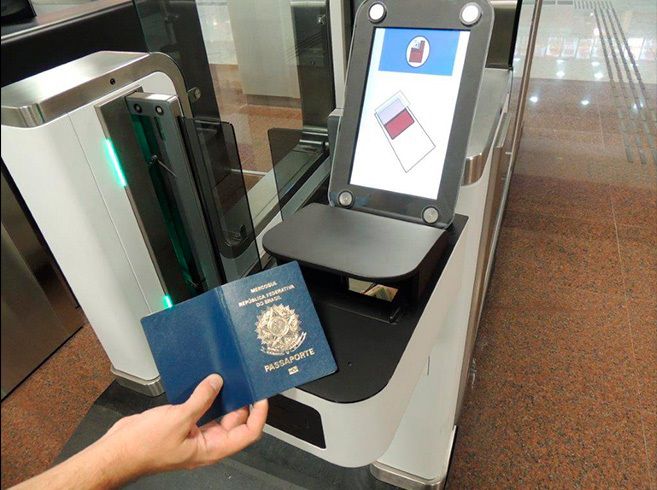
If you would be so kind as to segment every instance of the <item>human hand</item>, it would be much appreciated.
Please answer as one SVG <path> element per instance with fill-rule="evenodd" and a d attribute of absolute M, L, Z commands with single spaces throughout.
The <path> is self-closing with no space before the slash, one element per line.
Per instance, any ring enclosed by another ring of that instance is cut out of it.
<path fill-rule="evenodd" d="M 185 403 L 158 407 L 120 420 L 98 441 L 57 466 L 18 485 L 15 489 L 27 490 L 47 488 L 55 490 L 63 490 L 72 488 L 90 490 L 116 488 L 143 475 L 177 469 L 193 468 L 214 463 L 241 450 L 260 438 L 267 418 L 268 400 L 257 401 L 251 410 L 246 406 L 224 416 L 220 422 L 212 421 L 199 428 L 196 423 L 209 408 L 221 389 L 224 380 L 217 374 L 212 374 L 203 380 Z"/>
<path fill-rule="evenodd" d="M 224 380 L 217 374 L 211 374 L 200 383 L 187 401 L 179 405 L 168 405 L 159 407 L 119 420 L 96 444 L 113 453 L 125 470 L 128 480 L 147 474 L 177 469 L 189 469 L 214 463 L 243 449 L 261 438 L 268 411 L 268 400 L 257 401 L 251 410 L 246 406 L 226 415 L 219 421 L 212 421 L 200 427 L 195 424 L 209 408 L 221 389 Z"/>

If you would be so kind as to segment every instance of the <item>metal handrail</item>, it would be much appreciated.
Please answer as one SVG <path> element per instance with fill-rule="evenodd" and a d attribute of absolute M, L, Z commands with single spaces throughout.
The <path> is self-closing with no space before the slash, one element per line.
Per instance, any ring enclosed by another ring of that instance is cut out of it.
<path fill-rule="evenodd" d="M 519 97 L 514 126 L 510 162 L 509 172 L 513 172 L 519 146 L 523 122 L 532 63 L 534 53 L 542 7 L 542 0 L 535 0 L 529 34 L 529 38 L 526 55 L 523 66 L 523 74 L 521 80 L 521 84 Z"/>

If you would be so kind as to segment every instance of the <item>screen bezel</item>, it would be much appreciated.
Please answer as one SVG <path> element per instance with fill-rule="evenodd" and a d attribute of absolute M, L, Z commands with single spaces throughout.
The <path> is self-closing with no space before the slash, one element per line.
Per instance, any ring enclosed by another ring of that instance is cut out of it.
<path fill-rule="evenodd" d="M 493 9 L 486 1 L 469 1 L 431 3 L 424 0 L 411 0 L 385 3 L 386 15 L 382 21 L 374 23 L 368 19 L 368 10 L 373 3 L 384 3 L 379 0 L 368 0 L 362 4 L 357 13 L 351 47 L 345 92 L 344 109 L 333 154 L 333 162 L 329 187 L 329 203 L 338 207 L 338 195 L 347 190 L 353 197 L 351 208 L 424 224 L 422 215 L 427 206 L 438 209 L 439 220 L 431 225 L 443 228 L 451 223 L 465 163 L 467 145 L 492 28 Z M 376 28 L 441 29 L 445 30 L 470 31 L 470 35 L 458 93 L 442 175 L 437 197 L 432 199 L 350 184 L 354 156 L 371 57 L 374 34 Z M 478 23 L 471 27 L 464 26 L 459 19 L 461 8 L 468 3 L 478 3 L 483 13 Z"/>

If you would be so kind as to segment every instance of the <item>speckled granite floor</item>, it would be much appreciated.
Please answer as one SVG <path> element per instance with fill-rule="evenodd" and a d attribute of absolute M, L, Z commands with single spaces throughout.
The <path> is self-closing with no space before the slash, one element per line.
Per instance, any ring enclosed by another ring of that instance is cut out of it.
<path fill-rule="evenodd" d="M 611 92 L 608 83 L 549 80 L 535 80 L 529 90 L 539 101 L 529 104 L 521 149 L 511 185 L 507 211 L 502 227 L 494 272 L 475 349 L 476 371 L 462 416 L 449 480 L 449 488 L 657 488 L 657 176 L 655 162 L 628 161 L 614 117 Z M 647 92 L 657 94 L 654 85 Z"/>
<path fill-rule="evenodd" d="M 110 363 L 91 328 L 86 324 L 27 379 L 1 402 L 1 487 L 7 488 L 47 469 L 52 463 L 96 399 L 109 385 L 113 378 L 110 372 Z"/>

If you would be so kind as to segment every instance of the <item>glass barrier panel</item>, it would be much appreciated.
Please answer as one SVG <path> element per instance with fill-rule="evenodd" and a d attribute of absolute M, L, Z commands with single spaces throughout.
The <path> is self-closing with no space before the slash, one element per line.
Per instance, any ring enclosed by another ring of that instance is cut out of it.
<path fill-rule="evenodd" d="M 201 199 L 206 210 L 206 217 L 211 236 L 219 256 L 226 281 L 234 280 L 260 270 L 260 259 L 244 180 L 242 174 L 234 128 L 230 123 L 199 119 L 183 121 L 188 146 L 193 154 Z"/>
<path fill-rule="evenodd" d="M 216 120 L 185 118 L 180 115 L 181 108 L 177 98 L 137 91 L 127 96 L 115 99 L 100 108 L 109 136 L 106 141 L 107 151 L 114 159 L 165 292 L 174 304 L 224 283 L 260 270 L 260 259 L 233 130 L 230 124 Z M 130 126 L 134 131 L 125 131 Z"/>
<path fill-rule="evenodd" d="M 169 53 L 179 64 L 190 89 L 200 89 L 191 93 L 194 117 L 215 118 L 232 125 L 255 228 L 258 233 L 267 225 L 302 187 L 308 191 L 303 185 L 328 155 L 326 119 L 335 106 L 328 8 L 328 1 L 272 0 L 202 0 L 183 2 L 164 0 L 135 0 L 149 50 Z"/>

